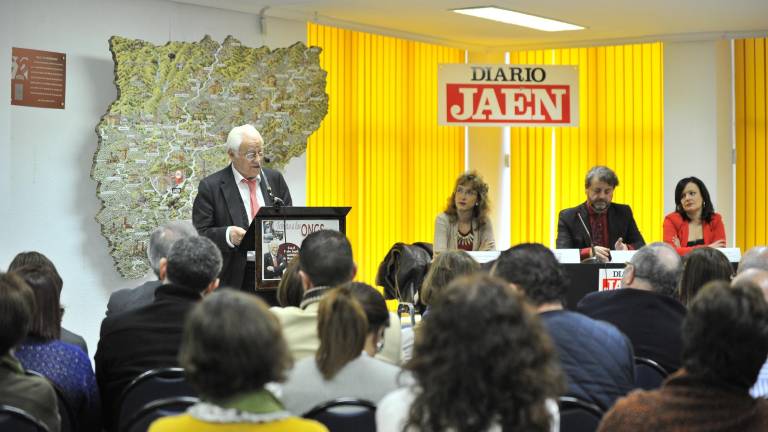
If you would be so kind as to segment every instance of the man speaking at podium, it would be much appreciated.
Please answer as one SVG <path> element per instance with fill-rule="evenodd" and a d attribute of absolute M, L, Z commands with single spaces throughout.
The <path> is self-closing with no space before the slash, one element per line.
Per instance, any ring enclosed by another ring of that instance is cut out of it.
<path fill-rule="evenodd" d="M 200 234 L 209 238 L 218 246 L 222 253 L 223 264 L 220 276 L 221 285 L 242 290 L 251 293 L 255 291 L 255 258 L 254 245 L 242 245 L 248 253 L 243 253 L 241 242 L 251 221 L 262 206 L 290 206 L 292 202 L 290 192 L 283 176 L 277 171 L 262 167 L 262 162 L 266 161 L 264 155 L 264 140 L 260 134 L 250 123 L 232 128 L 227 137 L 227 152 L 232 164 L 200 181 L 192 212 L 193 224 Z"/>
<path fill-rule="evenodd" d="M 586 202 L 576 207 L 562 210 L 559 215 L 557 240 L 556 244 L 557 248 L 581 248 L 581 259 L 594 258 L 601 262 L 608 262 L 610 258 L 610 250 L 636 250 L 646 245 L 634 219 L 631 208 L 627 205 L 612 203 L 613 192 L 619 182 L 617 176 L 610 168 L 603 166 L 594 166 L 586 175 L 585 184 Z"/>

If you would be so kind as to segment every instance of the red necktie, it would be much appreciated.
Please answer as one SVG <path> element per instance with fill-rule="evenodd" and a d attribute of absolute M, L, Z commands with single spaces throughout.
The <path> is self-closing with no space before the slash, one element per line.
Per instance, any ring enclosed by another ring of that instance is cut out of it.
<path fill-rule="evenodd" d="M 250 194 L 251 219 L 252 220 L 255 216 L 259 209 L 259 205 L 256 196 L 257 181 L 253 180 L 245 179 L 241 180 L 246 183 L 248 186 Z"/>

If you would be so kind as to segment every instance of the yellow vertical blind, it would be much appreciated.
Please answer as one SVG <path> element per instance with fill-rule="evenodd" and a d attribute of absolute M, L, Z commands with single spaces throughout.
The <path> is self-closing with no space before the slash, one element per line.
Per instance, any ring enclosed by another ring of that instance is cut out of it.
<path fill-rule="evenodd" d="M 630 205 L 646 242 L 661 240 L 663 215 L 663 48 L 661 43 L 514 52 L 510 57 L 511 63 L 577 65 L 579 69 L 579 126 L 559 128 L 530 128 L 514 129 L 511 138 L 511 244 L 530 241 L 553 245 L 555 240 L 550 234 L 550 223 L 555 223 L 560 210 L 578 205 L 585 200 L 584 179 L 587 170 L 594 165 L 607 165 L 617 173 L 620 183 L 614 194 L 614 201 Z M 554 171 L 550 163 L 552 134 L 554 134 Z M 554 188 L 554 209 L 549 208 Z"/>
<path fill-rule="evenodd" d="M 352 210 L 347 218 L 347 234 L 352 244 L 358 268 L 357 280 L 374 284 L 377 267 L 394 242 L 432 241 L 434 218 L 443 208 L 452 190 L 454 180 L 464 169 L 464 134 L 462 128 L 437 126 L 437 66 L 441 63 L 462 63 L 464 57 L 463 50 L 307 23 L 307 45 L 321 47 L 320 66 L 328 73 L 326 91 L 329 96 L 329 110 L 319 129 L 309 138 L 307 150 L 306 194 L 308 206 L 351 206 Z"/>
<path fill-rule="evenodd" d="M 766 205 L 768 198 L 768 190 L 766 186 L 766 166 L 768 166 L 768 130 L 766 126 L 768 114 L 768 74 L 766 70 L 766 60 L 768 60 L 768 38 L 735 40 L 734 67 L 736 134 L 736 246 L 744 250 L 754 246 L 768 244 Z"/>

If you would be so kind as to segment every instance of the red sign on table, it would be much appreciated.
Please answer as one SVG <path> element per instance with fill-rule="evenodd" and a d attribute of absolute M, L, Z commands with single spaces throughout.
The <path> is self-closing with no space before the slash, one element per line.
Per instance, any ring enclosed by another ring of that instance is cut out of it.
<path fill-rule="evenodd" d="M 15 105 L 48 108 L 65 109 L 66 55 L 61 53 L 12 47 L 11 105 Z"/>

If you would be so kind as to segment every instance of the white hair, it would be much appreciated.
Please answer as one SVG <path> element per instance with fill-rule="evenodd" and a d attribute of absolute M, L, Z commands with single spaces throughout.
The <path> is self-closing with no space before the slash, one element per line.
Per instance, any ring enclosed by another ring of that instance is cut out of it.
<path fill-rule="evenodd" d="M 238 153 L 244 136 L 252 136 L 263 143 L 263 138 L 257 129 L 250 124 L 246 124 L 232 128 L 228 135 L 226 143 L 228 151 L 232 151 L 234 153 Z"/>

